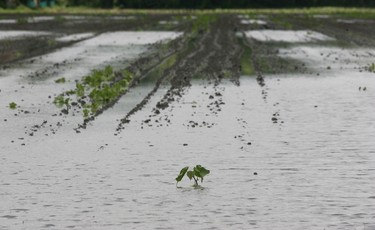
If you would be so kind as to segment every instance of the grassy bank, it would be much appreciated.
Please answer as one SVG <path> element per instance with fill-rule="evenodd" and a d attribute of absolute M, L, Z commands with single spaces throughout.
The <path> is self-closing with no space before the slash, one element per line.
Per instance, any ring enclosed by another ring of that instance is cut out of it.
<path fill-rule="evenodd" d="M 282 9 L 224 9 L 202 10 L 168 9 L 121 9 L 117 8 L 111 9 L 101 9 L 82 7 L 57 7 L 41 9 L 32 9 L 22 6 L 15 9 L 0 9 L 0 14 L 50 14 L 301 14 L 314 15 L 318 14 L 337 15 L 345 17 L 366 18 L 375 18 L 375 8 L 355 8 L 333 7 L 300 8 Z"/>

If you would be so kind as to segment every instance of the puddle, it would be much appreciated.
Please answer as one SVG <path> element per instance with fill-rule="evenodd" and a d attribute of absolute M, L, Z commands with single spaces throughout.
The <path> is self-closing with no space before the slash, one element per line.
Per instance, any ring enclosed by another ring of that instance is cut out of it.
<path fill-rule="evenodd" d="M 318 19 L 327 19 L 331 17 L 330 15 L 314 15 L 311 17 Z"/>
<path fill-rule="evenodd" d="M 240 19 L 248 19 L 249 17 L 249 15 L 238 15 L 237 17 Z"/>
<path fill-rule="evenodd" d="M 74 34 L 61 37 L 56 39 L 56 41 L 65 42 L 76 41 L 89 38 L 94 36 L 94 34 L 92 33 L 81 33 L 79 34 Z"/>
<path fill-rule="evenodd" d="M 62 15 L 63 18 L 69 20 L 83 20 L 87 18 L 86 16 L 69 15 Z"/>
<path fill-rule="evenodd" d="M 311 42 L 324 41 L 328 41 L 335 40 L 323 34 L 317 32 L 306 30 L 308 31 L 302 31 L 280 30 L 251 30 L 253 31 L 249 31 L 245 32 L 246 36 L 254 39 L 259 41 L 270 42 L 286 42 L 290 43 L 297 42 Z"/>
<path fill-rule="evenodd" d="M 25 23 L 37 23 L 42 22 L 55 20 L 55 17 L 53 16 L 36 16 L 38 17 L 33 17 L 25 18 Z M 17 20 L 15 19 L 1 19 L 0 22 L 0 24 L 16 24 L 17 22 Z"/>
<path fill-rule="evenodd" d="M 42 36 L 49 35 L 52 33 L 40 31 L 0 31 L 0 40 L 9 39 L 15 39 L 18 37 L 25 37 L 38 36 Z"/>
<path fill-rule="evenodd" d="M 137 18 L 134 16 L 112 16 L 110 17 L 109 18 L 109 19 L 116 20 L 132 20 Z"/>
<path fill-rule="evenodd" d="M 0 24 L 13 24 L 17 23 L 17 20 L 13 19 L 1 19 L 0 22 Z"/>
<path fill-rule="evenodd" d="M 279 49 L 279 54 L 281 57 L 292 58 L 298 60 L 303 60 L 303 62 L 308 64 L 309 68 L 321 71 L 325 71 L 336 72 L 336 71 L 348 73 L 348 71 L 352 72 L 356 72 L 363 71 L 365 67 L 373 63 L 374 63 L 375 54 L 375 50 L 371 49 L 363 49 L 355 48 L 357 49 L 331 47 L 311 46 L 296 46 L 291 48 L 285 49 Z"/>
<path fill-rule="evenodd" d="M 55 52 L 41 56 L 24 62 L 24 64 L 15 69 L 12 69 L 0 71 L 0 76 L 21 76 L 25 77 L 29 76 L 44 79 L 54 76 L 54 78 L 65 77 L 70 80 L 75 80 L 87 74 L 93 69 L 99 68 L 110 63 L 116 67 L 122 62 L 132 58 L 147 50 L 147 45 L 175 38 L 181 35 L 181 33 L 167 32 L 113 32 L 109 33 L 104 33 L 97 36 L 77 43 L 72 46 L 64 48 Z M 69 38 L 74 38 L 74 36 Z"/>
<path fill-rule="evenodd" d="M 55 17 L 53 16 L 38 16 L 36 17 L 31 17 L 27 19 L 28 23 L 37 23 L 42 22 L 55 20 Z"/>
<path fill-rule="evenodd" d="M 179 23 L 179 21 L 159 21 L 159 24 L 166 25 L 167 24 L 178 25 Z"/>
<path fill-rule="evenodd" d="M 105 33 L 98 36 L 92 39 L 86 40 L 83 44 L 87 46 L 97 46 L 97 44 L 104 45 L 117 45 L 115 46 L 124 45 L 144 45 L 159 42 L 163 40 L 170 39 L 175 39 L 183 33 L 171 32 L 126 32 L 115 32 Z"/>
<path fill-rule="evenodd" d="M 267 23 L 266 21 L 262 20 L 241 20 L 241 24 L 253 24 L 262 25 L 266 25 Z"/>
<path fill-rule="evenodd" d="M 363 23 L 369 23 L 374 21 L 365 20 L 355 19 L 337 19 L 337 22 L 340 23 L 348 24 Z"/>

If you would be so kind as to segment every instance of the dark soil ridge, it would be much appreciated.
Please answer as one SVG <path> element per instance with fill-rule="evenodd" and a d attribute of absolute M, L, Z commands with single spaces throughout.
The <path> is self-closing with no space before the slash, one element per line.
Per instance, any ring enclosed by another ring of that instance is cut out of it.
<path fill-rule="evenodd" d="M 152 46 L 152 52 L 136 60 L 132 63 L 124 70 L 126 70 L 133 74 L 133 79 L 128 88 L 134 87 L 142 80 L 143 76 L 147 75 L 151 71 L 156 68 L 164 61 L 168 58 L 175 54 L 182 46 L 183 38 L 178 38 L 168 43 L 168 48 L 165 52 L 161 51 L 161 47 L 164 44 L 157 44 Z M 106 104 L 93 115 L 88 118 L 86 118 L 82 124 L 78 125 L 77 131 L 82 128 L 85 129 L 90 121 L 93 121 L 98 116 L 104 112 L 108 109 L 114 106 L 118 101 L 123 96 L 127 93 L 127 90 L 111 102 Z M 116 73 L 117 76 L 115 80 L 111 85 L 123 79 L 124 77 L 120 71 Z M 137 105 L 136 108 L 137 108 L 141 105 Z"/>
<path fill-rule="evenodd" d="M 228 77 L 237 85 L 239 85 L 239 79 L 241 72 L 241 68 L 239 64 L 242 53 L 242 49 L 238 43 L 233 28 L 235 28 L 237 21 L 235 16 L 220 16 L 215 23 L 212 24 L 207 31 L 201 31 L 195 39 L 188 41 L 193 43 L 193 48 L 191 48 L 179 53 L 176 63 L 165 71 L 158 81 L 151 93 L 140 103 L 123 118 L 116 131 L 119 132 L 123 129 L 125 124 L 130 122 L 129 117 L 142 108 L 148 102 L 150 98 L 157 90 L 162 82 L 167 82 L 171 84 L 170 88 L 164 96 L 161 101 L 158 102 L 153 110 L 155 116 L 159 114 L 161 110 L 167 108 L 176 98 L 181 97 L 186 89 L 191 86 L 191 80 L 196 77 L 205 79 L 218 85 L 224 77 Z"/>

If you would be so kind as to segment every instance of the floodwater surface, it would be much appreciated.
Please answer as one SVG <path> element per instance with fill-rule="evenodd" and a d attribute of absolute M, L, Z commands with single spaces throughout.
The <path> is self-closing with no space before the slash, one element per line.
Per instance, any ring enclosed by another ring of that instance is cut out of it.
<path fill-rule="evenodd" d="M 247 31 L 245 36 L 253 38 L 256 40 L 261 41 L 265 41 L 270 42 L 268 41 L 277 42 L 286 42 L 290 43 L 297 42 L 303 42 L 322 41 L 333 40 L 333 39 L 323 34 L 317 32 L 311 31 L 304 31 L 278 30 L 254 30 L 250 31 Z"/>
<path fill-rule="evenodd" d="M 134 87 L 111 108 L 98 117 L 78 133 L 74 129 L 83 119 L 81 115 L 59 115 L 59 110 L 52 103 L 54 96 L 74 88 L 75 83 L 92 69 L 105 63 L 112 65 L 135 59 L 148 50 L 148 44 L 176 38 L 180 33 L 128 32 L 113 32 L 93 37 L 83 36 L 88 39 L 36 59 L 27 60 L 16 66 L 0 71 L 0 229 L 279 229 L 283 230 L 316 229 L 375 229 L 375 74 L 359 67 L 369 64 L 369 56 L 356 63 L 361 50 L 349 50 L 308 46 L 297 46 L 280 50 L 279 56 L 303 60 L 310 69 L 318 70 L 320 74 L 289 74 L 264 76 L 264 84 L 260 85 L 255 76 L 241 76 L 239 86 L 225 79 L 219 85 L 196 79 L 165 109 L 156 114 L 153 110 L 171 86 L 163 83 L 141 110 L 129 117 L 130 121 L 120 133 L 116 130 L 121 121 L 154 87 L 155 82 L 144 80 Z M 212 171 L 198 189 L 192 187 L 192 182 L 185 178 L 176 187 L 175 178 L 182 167 L 200 164 Z M 315 41 L 326 36 L 304 31 L 301 36 L 293 35 L 301 42 L 306 37 Z M 62 64 L 52 72 L 43 72 L 46 66 L 53 66 L 54 62 Z M 59 85 L 53 81 L 64 76 L 68 82 Z M 336 68 L 335 64 L 350 63 L 350 68 Z M 9 109 L 9 102 L 16 102 L 19 107 L 14 110 Z M 74 59 L 74 63 L 65 66 L 63 61 Z M 333 69 L 323 68 L 329 64 Z M 326 59 L 318 59 L 319 54 Z"/>
<path fill-rule="evenodd" d="M 365 85 L 370 89 L 375 87 L 373 76 L 357 74 L 354 80 L 352 76 L 275 76 L 267 78 L 269 91 L 267 102 L 262 98 L 261 91 L 254 78 L 242 77 L 240 88 L 229 83 L 216 88 L 197 81 L 186 93 L 183 99 L 145 125 L 142 121 L 146 120 L 158 99 L 158 94 L 142 111 L 131 117 L 131 123 L 127 125 L 120 135 L 114 136 L 117 121 L 127 112 L 132 99 L 137 100 L 138 91 L 151 90 L 145 85 L 135 89 L 104 116 L 100 117 L 86 130 L 79 134 L 70 129 L 64 128 L 53 136 L 38 135 L 24 140 L 25 146 L 21 146 L 19 142 L 11 143 L 7 136 L 18 135 L 12 128 L 19 118 L 14 118 L 2 123 L 0 182 L 1 192 L 0 227 L 4 229 L 38 229 L 48 226 L 55 228 L 99 229 L 144 228 L 152 227 L 169 228 L 219 228 L 288 229 L 359 229 L 374 222 L 375 211 L 375 159 L 374 155 L 375 125 L 374 119 L 375 114 L 374 91 L 358 91 L 358 85 Z M 203 184 L 205 189 L 192 189 L 190 181 L 185 180 L 176 187 L 174 179 L 182 166 L 202 164 L 212 171 Z M 210 110 L 208 106 L 212 101 L 208 96 L 221 91 L 223 104 L 220 111 Z M 279 123 L 273 123 L 271 119 L 277 111 Z M 198 123 L 195 127 L 190 126 L 191 121 Z"/>

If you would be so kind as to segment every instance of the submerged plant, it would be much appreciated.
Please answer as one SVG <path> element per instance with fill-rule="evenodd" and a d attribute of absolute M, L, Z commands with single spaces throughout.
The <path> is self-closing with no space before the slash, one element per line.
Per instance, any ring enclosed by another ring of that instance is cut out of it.
<path fill-rule="evenodd" d="M 65 97 L 61 95 L 56 97 L 55 98 L 53 102 L 56 106 L 62 108 L 60 107 L 66 106 L 66 110 L 69 110 L 70 106 L 70 98 L 65 98 Z"/>
<path fill-rule="evenodd" d="M 15 102 L 12 102 L 9 104 L 9 108 L 13 110 L 17 108 L 17 104 Z"/>
<path fill-rule="evenodd" d="M 210 170 L 208 170 L 202 166 L 201 165 L 197 165 L 193 168 L 194 169 L 189 171 L 188 172 L 189 168 L 188 166 L 181 169 L 181 170 L 179 174 L 176 178 L 177 183 L 181 181 L 185 175 L 185 173 L 190 180 L 192 180 L 193 179 L 195 183 L 193 186 L 195 187 L 199 186 L 198 183 L 199 179 L 201 180 L 201 184 L 203 182 L 203 178 L 210 173 Z"/>
<path fill-rule="evenodd" d="M 375 73 L 375 63 L 371 63 L 373 64 L 370 64 L 367 68 L 369 72 Z"/>
<path fill-rule="evenodd" d="M 58 107 L 66 106 L 65 112 L 69 111 L 70 106 L 77 106 L 82 112 L 82 114 L 85 119 L 91 116 L 95 116 L 97 112 L 114 102 L 122 95 L 125 93 L 133 79 L 133 73 L 127 70 L 120 72 L 115 72 L 111 66 L 106 66 L 105 68 L 97 70 L 93 70 L 92 73 L 84 77 L 80 82 L 76 81 L 76 89 L 68 91 L 56 97 L 53 103 Z M 56 83 L 61 83 L 65 82 L 65 77 L 57 80 Z M 70 98 L 68 97 L 75 94 L 76 98 Z"/>
<path fill-rule="evenodd" d="M 29 22 L 27 18 L 18 18 L 17 20 L 17 24 L 27 24 Z"/>
<path fill-rule="evenodd" d="M 65 83 L 66 81 L 67 80 L 63 77 L 61 78 L 60 78 L 56 80 L 55 79 L 55 83 Z"/>

